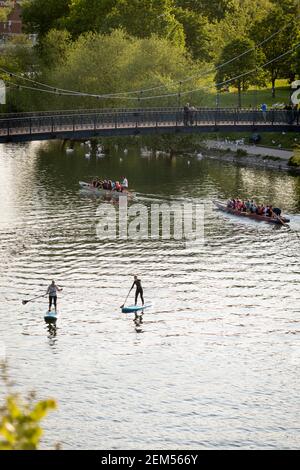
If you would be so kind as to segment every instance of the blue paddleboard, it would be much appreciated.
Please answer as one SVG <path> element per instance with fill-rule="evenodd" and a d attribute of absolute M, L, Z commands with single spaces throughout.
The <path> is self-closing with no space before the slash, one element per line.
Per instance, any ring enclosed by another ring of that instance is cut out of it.
<path fill-rule="evenodd" d="M 143 306 L 133 306 L 123 307 L 122 309 L 122 313 L 133 313 L 137 312 L 142 311 L 147 308 L 151 307 L 151 304 L 148 303 Z"/>
<path fill-rule="evenodd" d="M 44 320 L 48 323 L 55 323 L 57 319 L 57 312 L 55 311 L 47 311 L 44 317 Z"/>

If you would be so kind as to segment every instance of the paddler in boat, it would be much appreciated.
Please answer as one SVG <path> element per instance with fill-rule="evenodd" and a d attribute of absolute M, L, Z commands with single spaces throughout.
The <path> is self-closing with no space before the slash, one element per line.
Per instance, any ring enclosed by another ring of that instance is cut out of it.
<path fill-rule="evenodd" d="M 132 286 L 130 290 L 130 293 L 134 287 L 136 287 L 135 298 L 135 305 L 137 305 L 138 296 L 140 295 L 141 301 L 142 301 L 142 305 L 144 305 L 143 289 L 141 284 L 141 280 L 135 275 L 134 277 L 134 281 Z"/>
<path fill-rule="evenodd" d="M 47 290 L 46 295 L 49 295 L 49 311 L 51 311 L 52 302 L 54 304 L 55 312 L 57 309 L 57 292 L 59 292 L 63 290 L 63 289 L 56 285 L 55 281 L 53 279 Z"/>
<path fill-rule="evenodd" d="M 128 178 L 127 180 L 126 176 L 122 176 L 121 179 L 122 183 L 121 181 L 121 184 L 124 189 L 128 189 Z"/>
<path fill-rule="evenodd" d="M 98 177 L 96 181 L 95 188 L 97 188 L 102 187 L 102 182 Z"/>
<path fill-rule="evenodd" d="M 118 192 L 122 192 L 123 190 L 122 186 L 120 185 L 119 181 L 116 181 L 115 185 L 114 190 Z"/>

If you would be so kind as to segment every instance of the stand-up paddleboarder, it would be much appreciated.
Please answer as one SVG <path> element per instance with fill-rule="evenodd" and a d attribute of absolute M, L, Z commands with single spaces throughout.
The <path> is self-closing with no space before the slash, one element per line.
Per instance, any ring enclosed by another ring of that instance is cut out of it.
<path fill-rule="evenodd" d="M 51 311 L 52 302 L 54 304 L 55 312 L 57 309 L 57 294 L 58 290 L 59 292 L 63 290 L 63 289 L 56 285 L 54 279 L 51 284 L 49 286 L 47 290 L 46 295 L 49 295 L 49 311 Z"/>
<path fill-rule="evenodd" d="M 141 283 L 141 280 L 136 276 L 134 276 L 134 281 L 132 287 L 131 286 L 130 293 L 134 287 L 136 287 L 135 298 L 135 305 L 137 305 L 138 296 L 140 295 L 141 301 L 142 301 L 142 305 L 144 305 L 143 290 Z"/>

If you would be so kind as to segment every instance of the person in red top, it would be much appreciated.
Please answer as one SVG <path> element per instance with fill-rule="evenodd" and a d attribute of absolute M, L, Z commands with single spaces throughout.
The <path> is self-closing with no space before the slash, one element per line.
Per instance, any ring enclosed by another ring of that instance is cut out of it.
<path fill-rule="evenodd" d="M 118 192 L 122 192 L 122 187 L 118 181 L 115 183 L 115 190 Z"/>

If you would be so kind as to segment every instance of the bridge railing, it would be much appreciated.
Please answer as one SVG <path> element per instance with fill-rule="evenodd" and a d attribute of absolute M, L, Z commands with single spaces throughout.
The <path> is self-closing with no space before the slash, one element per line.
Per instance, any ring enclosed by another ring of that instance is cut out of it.
<path fill-rule="evenodd" d="M 35 115 L 0 119 L 0 136 L 42 134 L 57 134 L 65 132 L 74 132 L 82 130 L 96 131 L 105 129 L 109 130 L 116 129 L 137 128 L 200 126 L 206 125 L 211 126 L 230 125 L 234 127 L 238 125 L 262 126 L 299 125 L 299 111 L 289 110 L 272 110 L 265 112 L 249 109 L 221 108 L 205 108 L 190 110 L 187 114 L 180 108 L 171 108 L 153 109 L 149 108 L 141 110 L 137 109 L 123 111 L 117 110 L 107 110 L 99 112 L 86 112 L 78 114 L 73 113 L 45 115 Z"/>

